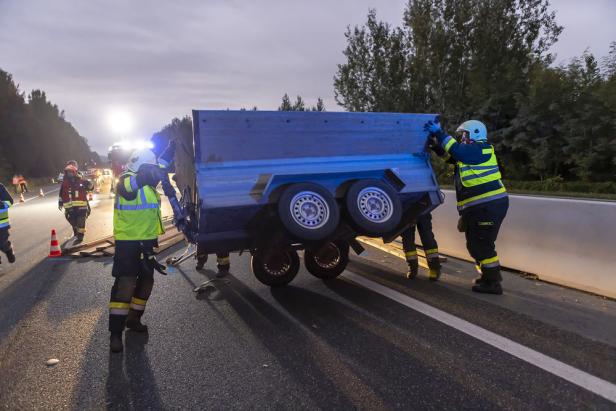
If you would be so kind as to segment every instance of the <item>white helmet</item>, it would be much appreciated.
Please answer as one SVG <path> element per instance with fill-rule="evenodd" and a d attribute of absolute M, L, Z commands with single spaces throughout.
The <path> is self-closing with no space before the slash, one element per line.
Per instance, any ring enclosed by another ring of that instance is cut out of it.
<path fill-rule="evenodd" d="M 144 164 L 157 165 L 157 161 L 156 156 L 151 149 L 144 148 L 144 149 L 135 150 L 131 155 L 127 166 L 128 170 L 134 172 L 138 172 L 139 168 Z"/>
<path fill-rule="evenodd" d="M 487 141 L 487 129 L 485 125 L 481 122 L 477 120 L 469 120 L 464 122 L 457 128 L 456 133 L 467 132 L 470 140 L 475 141 Z"/>

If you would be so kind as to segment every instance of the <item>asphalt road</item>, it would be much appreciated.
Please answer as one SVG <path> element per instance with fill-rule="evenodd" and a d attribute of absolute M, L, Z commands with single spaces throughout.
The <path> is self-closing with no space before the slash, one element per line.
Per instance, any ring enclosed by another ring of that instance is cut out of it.
<path fill-rule="evenodd" d="M 506 294 L 500 297 L 475 295 L 468 290 L 473 268 L 467 263 L 452 259 L 445 264 L 443 280 L 435 285 L 423 277 L 409 282 L 401 276 L 405 264 L 392 256 L 371 248 L 363 257 L 355 257 L 341 279 L 322 283 L 302 269 L 292 285 L 275 290 L 258 283 L 250 273 L 249 255 L 232 255 L 232 274 L 197 296 L 191 289 L 214 275 L 214 258 L 203 272 L 196 272 L 190 259 L 166 277 L 159 275 L 143 321 L 150 325 L 149 337 L 127 332 L 124 354 L 108 353 L 107 304 L 111 283 L 111 259 L 46 259 L 50 227 L 66 225 L 52 198 L 33 200 L 10 210 L 19 263 L 0 274 L 0 405 L 4 409 L 489 409 L 616 409 L 616 404 L 605 398 L 616 392 L 616 302 L 505 274 Z M 107 200 L 101 199 L 88 223 L 93 236 L 108 229 L 111 209 Z M 44 362 L 55 357 L 60 363 L 49 368 Z"/>

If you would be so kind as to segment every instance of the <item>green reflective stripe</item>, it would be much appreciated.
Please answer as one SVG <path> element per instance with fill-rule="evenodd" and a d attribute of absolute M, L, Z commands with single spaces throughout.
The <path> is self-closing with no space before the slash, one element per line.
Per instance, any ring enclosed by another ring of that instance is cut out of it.
<path fill-rule="evenodd" d="M 493 150 L 492 148 L 488 148 L 486 149 L 482 149 L 482 154 L 492 154 Z"/>
<path fill-rule="evenodd" d="M 482 154 L 491 154 L 490 158 L 483 163 L 470 165 L 458 161 L 458 170 L 460 181 L 464 187 L 473 187 L 490 182 L 499 180 L 502 178 L 495 153 L 493 147 L 482 149 Z"/>
<path fill-rule="evenodd" d="M 506 197 L 507 195 L 506 189 L 503 186 L 502 188 L 488 192 L 466 199 L 462 201 L 458 201 L 457 204 L 458 210 L 462 210 L 471 206 L 483 203 L 494 200 L 500 198 Z"/>
<path fill-rule="evenodd" d="M 443 142 L 443 146 L 444 150 L 448 152 L 451 147 L 451 146 L 455 144 L 455 140 L 450 136 L 447 136 Z"/>
<path fill-rule="evenodd" d="M 10 208 L 12 205 L 13 204 L 9 201 L 3 201 L 3 203 L 5 206 L 5 208 Z"/>

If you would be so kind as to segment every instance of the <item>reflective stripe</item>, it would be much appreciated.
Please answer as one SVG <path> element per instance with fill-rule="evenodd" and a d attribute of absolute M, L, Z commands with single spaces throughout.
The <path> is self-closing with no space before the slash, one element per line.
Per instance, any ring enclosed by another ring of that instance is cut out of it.
<path fill-rule="evenodd" d="M 77 232 L 79 233 L 83 233 L 82 234 L 86 232 L 86 229 L 84 228 L 77 228 Z"/>
<path fill-rule="evenodd" d="M 140 188 L 139 191 L 139 196 L 142 204 L 122 204 L 118 201 L 114 204 L 114 208 L 121 210 L 134 210 L 153 209 L 157 209 L 161 207 L 158 201 L 154 203 L 148 203 L 146 195 L 144 188 Z M 127 179 L 125 179 L 126 184 Z"/>
<path fill-rule="evenodd" d="M 217 258 L 217 263 L 220 265 L 226 265 L 230 264 L 230 258 L 228 257 L 221 257 Z"/>
<path fill-rule="evenodd" d="M 432 249 L 426 250 L 425 251 L 426 258 L 430 258 L 436 256 L 438 257 L 438 249 L 436 248 Z"/>
<path fill-rule="evenodd" d="M 480 166 L 482 165 L 475 165 L 469 166 L 471 165 L 464 165 L 466 166 L 461 166 L 460 169 L 461 172 L 466 171 L 473 170 L 471 169 L 480 170 L 491 169 L 495 167 L 492 165 Z"/>
<path fill-rule="evenodd" d="M 70 203 L 72 207 L 84 207 L 88 205 L 87 201 L 73 201 Z"/>
<path fill-rule="evenodd" d="M 112 315 L 128 315 L 129 309 L 127 308 L 110 308 L 109 313 Z"/>
<path fill-rule="evenodd" d="M 129 303 L 121 302 L 110 302 L 109 304 L 109 308 L 129 308 L 130 306 L 130 304 Z"/>
<path fill-rule="evenodd" d="M 492 167 L 492 170 L 485 171 L 483 172 L 465 176 L 461 177 L 462 181 L 467 181 L 486 176 L 491 174 L 500 173 L 500 171 L 498 167 Z"/>
<path fill-rule="evenodd" d="M 507 197 L 506 188 L 502 187 L 499 189 L 488 192 L 457 202 L 457 207 L 460 211 L 475 205 L 480 204 L 502 198 Z"/>
<path fill-rule="evenodd" d="M 492 153 L 492 149 L 482 149 L 482 154 L 490 154 Z"/>
<path fill-rule="evenodd" d="M 7 218 L 6 220 L 0 220 L 0 228 L 4 228 L 9 226 L 9 222 Z"/>
<path fill-rule="evenodd" d="M 497 267 L 500 265 L 498 256 L 496 256 L 491 258 L 485 259 L 480 261 L 480 265 L 483 269 L 483 267 L 489 268 L 493 267 Z"/>
<path fill-rule="evenodd" d="M 128 192 L 133 192 L 138 190 L 139 188 L 135 175 L 131 175 L 130 177 L 124 180 L 125 188 L 126 188 Z"/>
<path fill-rule="evenodd" d="M 476 268 L 477 273 L 482 274 L 481 267 L 479 265 L 475 265 L 475 270 Z"/>
<path fill-rule="evenodd" d="M 415 256 L 417 255 L 417 251 L 406 251 L 405 254 L 406 257 Z"/>
<path fill-rule="evenodd" d="M 442 145 L 444 149 L 444 150 L 448 152 L 452 145 L 455 144 L 455 140 L 450 136 L 448 136 L 443 140 Z"/>
<path fill-rule="evenodd" d="M 134 297 L 132 297 L 131 302 L 132 304 L 136 304 L 140 305 L 145 306 L 147 302 L 147 300 L 141 299 Z"/>

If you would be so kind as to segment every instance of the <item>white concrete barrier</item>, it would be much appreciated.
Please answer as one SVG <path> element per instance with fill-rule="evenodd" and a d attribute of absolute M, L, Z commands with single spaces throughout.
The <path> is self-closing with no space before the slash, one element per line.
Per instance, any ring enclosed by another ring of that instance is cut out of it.
<path fill-rule="evenodd" d="M 510 195 L 510 204 L 508 214 L 501 229 L 497 243 L 497 249 L 502 266 L 538 275 L 540 279 L 614 298 L 616 298 L 616 202 Z M 445 203 L 433 211 L 433 224 L 436 237 L 441 253 L 472 261 L 466 249 L 464 235 L 456 230 L 458 215 L 455 204 L 455 191 L 444 190 L 446 196 Z"/>

